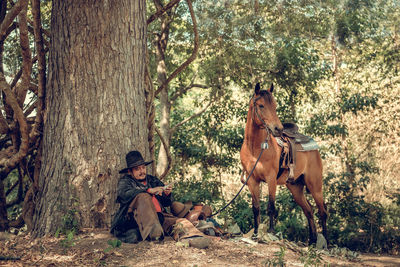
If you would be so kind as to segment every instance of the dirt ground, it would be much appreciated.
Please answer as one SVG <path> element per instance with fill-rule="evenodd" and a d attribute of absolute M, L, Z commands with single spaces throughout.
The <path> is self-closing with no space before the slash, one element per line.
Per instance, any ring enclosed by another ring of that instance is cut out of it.
<path fill-rule="evenodd" d="M 138 244 L 129 244 L 123 243 L 118 247 L 111 242 L 116 239 L 104 230 L 87 229 L 82 233 L 69 239 L 65 237 L 49 237 L 37 239 L 33 239 L 28 235 L 5 235 L 0 238 L 0 266 L 117 266 L 210 266 L 284 266 L 278 263 L 284 263 L 288 266 L 340 266 L 400 266 L 400 257 L 396 256 L 382 255 L 362 254 L 353 259 L 336 254 L 332 257 L 332 252 L 314 250 L 314 254 L 309 252 L 307 248 L 284 240 L 266 243 L 258 243 L 242 237 L 228 238 L 214 237 L 210 246 L 204 250 L 186 246 L 182 243 L 168 238 L 161 242 L 151 242 L 145 241 Z"/>

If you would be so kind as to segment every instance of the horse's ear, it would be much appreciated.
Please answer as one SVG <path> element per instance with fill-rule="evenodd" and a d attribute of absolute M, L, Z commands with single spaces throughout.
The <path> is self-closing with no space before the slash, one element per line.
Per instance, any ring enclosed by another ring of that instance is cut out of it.
<path fill-rule="evenodd" d="M 260 90 L 260 83 L 257 83 L 255 87 L 255 93 L 256 95 L 259 94 Z"/>
<path fill-rule="evenodd" d="M 269 90 L 270 93 L 272 93 L 274 89 L 274 86 L 272 82 Z"/>

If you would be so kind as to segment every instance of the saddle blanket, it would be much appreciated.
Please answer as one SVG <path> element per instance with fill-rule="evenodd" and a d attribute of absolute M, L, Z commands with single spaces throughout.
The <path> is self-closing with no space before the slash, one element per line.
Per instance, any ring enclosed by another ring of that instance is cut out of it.
<path fill-rule="evenodd" d="M 307 151 L 318 150 L 319 148 L 318 144 L 317 143 L 313 138 L 309 137 L 310 138 L 308 142 L 306 143 L 301 143 L 299 144 L 302 148 L 296 151 Z"/>
<path fill-rule="evenodd" d="M 296 137 L 296 151 L 307 151 L 318 150 L 319 148 L 318 144 L 317 143 L 313 138 L 303 135 L 302 142 L 299 142 Z M 285 142 L 282 138 L 278 137 L 276 139 L 279 146 L 283 147 Z M 304 139 L 305 136 L 308 139 L 305 143 L 304 141 L 305 137 Z"/>

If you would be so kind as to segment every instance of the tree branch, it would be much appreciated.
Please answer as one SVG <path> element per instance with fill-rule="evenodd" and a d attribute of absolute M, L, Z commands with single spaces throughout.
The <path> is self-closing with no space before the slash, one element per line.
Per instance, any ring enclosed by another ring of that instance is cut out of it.
<path fill-rule="evenodd" d="M 210 87 L 206 85 L 196 84 L 195 84 L 192 82 L 191 84 L 187 86 L 182 88 L 176 92 L 175 93 L 175 94 L 171 96 L 170 100 L 171 102 L 175 102 L 176 100 L 177 99 L 188 91 L 193 88 L 201 88 L 206 89 Z"/>
<path fill-rule="evenodd" d="M 154 127 L 154 128 L 160 139 L 165 151 L 166 151 L 167 157 L 168 162 L 167 167 L 166 167 L 161 175 L 159 175 L 159 179 L 162 180 L 168 173 L 172 166 L 172 158 L 169 149 L 165 140 L 161 133 L 157 127 Z"/>
<path fill-rule="evenodd" d="M 19 180 L 15 182 L 6 192 L 6 196 L 8 196 L 15 188 L 19 183 Z"/>
<path fill-rule="evenodd" d="M 22 172 L 21 173 L 21 169 L 19 166 L 18 171 L 18 192 L 16 198 L 12 201 L 6 204 L 7 208 L 11 207 L 22 202 L 23 200 L 23 176 L 24 176 Z"/>
<path fill-rule="evenodd" d="M 8 36 L 9 36 L 11 32 L 15 30 L 18 26 L 18 24 L 19 23 L 15 22 L 11 24 L 7 29 L 4 35 L 1 36 L 0 41 L 1 42 L 3 43 Z"/>
<path fill-rule="evenodd" d="M 46 75 L 46 64 L 45 55 L 46 51 L 44 47 L 44 39 L 42 35 L 41 27 L 40 8 L 40 0 L 32 0 L 32 5 L 33 23 L 35 40 L 37 53 L 38 67 L 38 85 L 37 98 L 36 113 L 35 122 L 32 128 L 30 135 L 30 139 L 35 140 L 40 134 L 40 128 L 42 127 L 43 119 L 43 114 L 45 107 L 45 97 Z"/>
<path fill-rule="evenodd" d="M 21 140 L 18 152 L 15 153 L 10 159 L 6 160 L 4 166 L 0 171 L 0 179 L 3 180 L 8 174 L 26 155 L 28 151 L 29 147 L 28 125 L 22 109 L 19 105 L 17 99 L 14 94 L 11 90 L 10 85 L 6 81 L 3 73 L 0 72 L 0 89 L 5 93 L 6 97 L 6 103 L 13 109 L 14 117 L 18 122 L 21 136 Z"/>
<path fill-rule="evenodd" d="M 199 116 L 203 113 L 210 107 L 213 102 L 213 98 L 211 98 L 209 102 L 203 109 L 189 117 L 183 120 L 171 128 L 171 137 L 175 131 L 182 125 L 191 120 Z"/>
<path fill-rule="evenodd" d="M 9 126 L 8 126 L 7 122 L 4 117 L 1 111 L 0 112 L 0 134 L 5 134 L 9 132 L 10 130 Z"/>
<path fill-rule="evenodd" d="M 167 5 L 160 9 L 152 15 L 147 19 L 147 25 L 149 24 L 166 12 L 168 10 L 172 8 L 178 3 L 182 0 L 171 0 Z"/>
<path fill-rule="evenodd" d="M 26 118 L 37 108 L 38 100 L 35 101 L 25 110 L 24 115 Z M 37 114 L 35 117 L 36 119 Z"/>
<path fill-rule="evenodd" d="M 155 118 L 154 95 L 154 89 L 152 81 L 150 76 L 150 72 L 148 67 L 149 65 L 149 59 L 148 61 L 149 56 L 146 48 L 146 57 L 145 76 L 145 80 L 146 88 L 145 92 L 146 102 L 147 126 L 148 130 L 148 136 L 149 148 L 150 156 L 152 161 L 152 174 L 154 175 L 156 170 L 155 159 L 155 147 L 154 136 Z"/>
<path fill-rule="evenodd" d="M 23 107 L 23 106 L 30 83 L 32 68 L 31 51 L 29 45 L 28 31 L 27 18 L 27 13 L 28 1 L 23 2 L 23 7 L 19 15 L 20 43 L 21 47 L 22 63 L 22 72 L 21 83 L 19 87 L 16 91 L 17 99 L 20 106 Z"/>
<path fill-rule="evenodd" d="M 0 26 L 0 40 L 3 39 L 4 35 L 5 35 L 7 30 L 12 23 L 16 16 L 18 15 L 25 5 L 27 5 L 28 1 L 29 0 L 19 0 L 9 11 L 6 15 L 3 21 Z"/>
<path fill-rule="evenodd" d="M 15 76 L 13 80 L 10 85 L 11 88 L 14 88 L 18 81 L 21 77 L 23 69 L 21 68 L 17 74 Z M 32 60 L 32 64 L 34 64 L 38 59 L 38 58 L 36 55 Z M 49 49 L 47 46 L 44 51 L 46 52 L 44 53 L 47 53 Z"/>
<path fill-rule="evenodd" d="M 9 28 L 7 31 L 6 35 L 2 38 L 4 39 L 13 31 L 11 30 L 17 29 L 15 28 L 19 27 L 19 23 L 17 22 L 13 22 L 13 23 Z M 40 26 L 40 31 L 43 35 L 43 33 L 50 38 L 49 33 L 48 31 L 44 29 Z M 27 27 L 29 32 L 32 34 L 34 34 L 34 27 L 33 27 L 29 25 Z M 43 42 L 46 47 L 49 47 L 51 43 L 44 38 L 43 38 Z M 33 25 L 34 22 L 30 20 L 27 17 L 27 22 L 32 25 Z"/>
<path fill-rule="evenodd" d="M 199 37 L 197 29 L 197 24 L 196 17 L 195 17 L 192 5 L 191 0 L 186 0 L 188 4 L 193 24 L 194 38 L 194 47 L 192 53 L 192 54 L 181 66 L 176 69 L 160 87 L 156 90 L 155 95 L 156 96 L 169 84 L 172 79 L 173 79 L 189 65 L 196 58 L 199 46 Z"/>

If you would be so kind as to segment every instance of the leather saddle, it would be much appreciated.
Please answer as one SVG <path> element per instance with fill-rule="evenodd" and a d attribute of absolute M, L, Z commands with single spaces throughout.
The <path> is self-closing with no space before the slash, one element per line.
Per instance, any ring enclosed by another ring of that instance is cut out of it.
<path fill-rule="evenodd" d="M 287 122 L 288 123 L 283 123 L 284 128 L 283 130 L 283 134 L 292 139 L 297 143 L 308 143 L 312 138 L 309 137 L 298 132 L 298 127 L 295 123 Z"/>
<path fill-rule="evenodd" d="M 289 170 L 289 174 L 286 183 L 295 183 L 294 176 L 294 172 L 296 164 L 296 155 L 298 151 L 303 151 L 318 150 L 318 145 L 312 138 L 302 134 L 298 132 L 298 127 L 295 123 L 287 122 L 288 123 L 283 123 L 284 129 L 281 137 L 277 138 L 278 144 L 283 148 L 280 160 L 280 169 L 278 174 L 278 178 L 284 170 Z"/>

